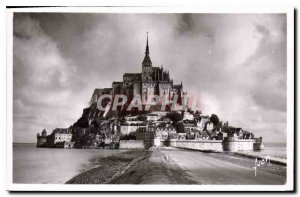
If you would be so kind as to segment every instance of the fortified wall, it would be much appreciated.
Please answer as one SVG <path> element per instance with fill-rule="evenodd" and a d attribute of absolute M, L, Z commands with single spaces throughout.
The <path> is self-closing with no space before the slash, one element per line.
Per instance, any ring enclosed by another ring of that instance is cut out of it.
<path fill-rule="evenodd" d="M 119 147 L 121 149 L 145 149 L 145 145 L 144 140 L 120 140 Z"/>
<path fill-rule="evenodd" d="M 222 140 L 187 140 L 171 139 L 169 142 L 169 146 L 173 147 L 184 148 L 188 149 L 206 151 L 219 152 L 223 152 Z"/>
<path fill-rule="evenodd" d="M 237 139 L 233 137 L 227 137 L 229 138 L 225 138 L 225 140 L 223 142 L 223 147 L 224 151 L 236 152 L 237 151 L 254 150 L 254 146 L 255 140 L 253 139 Z"/>
<path fill-rule="evenodd" d="M 187 140 L 171 139 L 169 142 L 169 146 L 173 147 L 184 148 L 188 149 L 205 151 L 214 152 L 219 152 L 228 151 L 233 152 L 245 150 L 253 150 L 253 145 L 255 141 L 252 139 L 244 139 L 228 138 L 224 140 Z"/>

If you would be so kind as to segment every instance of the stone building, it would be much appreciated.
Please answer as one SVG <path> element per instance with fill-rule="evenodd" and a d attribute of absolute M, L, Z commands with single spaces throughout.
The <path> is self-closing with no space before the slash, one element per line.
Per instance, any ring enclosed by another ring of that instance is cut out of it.
<path fill-rule="evenodd" d="M 205 130 L 206 125 L 209 120 L 210 120 L 209 116 L 199 116 L 201 117 L 197 118 L 196 123 L 197 129 L 201 131 Z"/>
<path fill-rule="evenodd" d="M 186 94 L 183 90 L 183 86 L 182 83 L 178 85 L 173 84 L 173 81 L 170 77 L 170 73 L 162 67 L 157 67 L 153 66 L 150 56 L 148 40 L 148 35 L 147 38 L 145 56 L 142 64 L 142 68 L 140 73 L 125 73 L 123 76 L 123 81 L 117 81 L 113 82 L 111 88 L 95 89 L 93 94 L 91 98 L 91 104 L 96 103 L 101 95 L 107 94 L 113 96 L 119 94 L 128 96 L 128 104 L 134 96 L 141 96 L 142 101 L 146 101 L 151 96 L 155 95 L 159 95 L 161 98 L 164 97 L 168 98 L 169 100 L 173 99 L 175 95 L 178 95 L 178 103 L 182 102 L 182 97 Z"/>
<path fill-rule="evenodd" d="M 71 128 L 57 128 L 49 135 L 47 135 L 45 128 L 40 135 L 40 133 L 37 133 L 37 142 L 36 146 L 39 147 L 59 148 L 73 148 L 74 146 L 74 142 L 71 142 L 73 134 L 72 135 Z"/>
<path fill-rule="evenodd" d="M 37 133 L 37 142 L 36 146 L 39 147 L 45 147 L 47 142 L 47 133 L 45 129 L 44 129 L 41 134 L 39 133 Z"/>
<path fill-rule="evenodd" d="M 46 146 L 49 147 L 66 148 L 73 148 L 74 144 L 74 142 L 71 142 L 72 138 L 72 134 L 70 128 L 56 128 L 51 134 L 47 136 L 47 142 Z"/>
<path fill-rule="evenodd" d="M 140 129 L 139 127 L 135 133 L 136 139 L 136 140 L 140 140 L 144 141 L 145 147 L 147 149 L 153 146 L 153 140 L 155 136 L 155 131 L 153 127 L 152 126 L 149 130 L 149 127 L 140 127 Z"/>

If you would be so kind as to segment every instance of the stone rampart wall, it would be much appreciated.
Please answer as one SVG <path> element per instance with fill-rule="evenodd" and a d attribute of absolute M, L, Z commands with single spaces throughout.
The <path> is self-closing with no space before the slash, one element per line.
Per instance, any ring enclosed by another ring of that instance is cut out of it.
<path fill-rule="evenodd" d="M 245 140 L 240 139 L 236 139 L 222 140 L 183 140 L 173 139 L 169 141 L 169 146 L 173 147 L 184 148 L 188 149 L 205 151 L 218 152 L 228 151 L 232 152 L 246 150 L 253 150 L 253 146 L 254 140 L 250 139 Z"/>
<path fill-rule="evenodd" d="M 222 141 L 223 140 L 183 140 L 171 139 L 169 143 L 170 146 L 173 147 L 183 148 L 197 150 L 206 151 L 219 152 L 223 152 Z"/>
<path fill-rule="evenodd" d="M 120 140 L 119 147 L 121 149 L 144 149 L 145 147 L 144 140 Z"/>

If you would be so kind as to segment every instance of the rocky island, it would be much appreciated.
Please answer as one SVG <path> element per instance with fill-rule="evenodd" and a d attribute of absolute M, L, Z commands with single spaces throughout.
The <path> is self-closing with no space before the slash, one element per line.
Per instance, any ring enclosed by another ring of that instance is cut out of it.
<path fill-rule="evenodd" d="M 67 148 L 134 149 L 148 149 L 152 147 L 176 147 L 206 151 L 218 152 L 229 151 L 233 152 L 243 150 L 258 150 L 263 149 L 262 138 L 255 138 L 253 133 L 231 125 L 227 122 L 220 121 L 217 115 L 205 115 L 200 111 L 193 111 L 193 101 L 183 89 L 183 83 L 176 85 L 170 77 L 170 72 L 162 67 L 154 67 L 150 58 L 149 46 L 147 37 L 145 56 L 142 65 L 142 69 L 141 73 L 125 73 L 123 76 L 123 81 L 116 81 L 112 82 L 112 87 L 108 88 L 95 89 L 90 100 L 90 106 L 84 109 L 81 117 L 73 125 L 68 128 L 56 128 L 49 136 L 44 129 L 41 134 L 37 133 L 37 147 Z"/>

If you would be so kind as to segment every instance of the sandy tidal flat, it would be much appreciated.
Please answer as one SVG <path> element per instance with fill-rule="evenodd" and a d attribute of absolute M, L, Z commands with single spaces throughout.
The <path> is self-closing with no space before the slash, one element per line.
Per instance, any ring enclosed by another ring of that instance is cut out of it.
<path fill-rule="evenodd" d="M 195 151 L 172 148 L 156 148 L 151 150 L 135 150 L 122 153 L 106 158 L 100 158 L 99 161 L 100 166 L 79 174 L 66 183 L 85 184 L 103 184 L 107 183 L 112 184 L 212 184 L 255 185 L 255 184 L 276 185 L 284 184 L 286 180 L 286 166 L 275 164 L 271 166 L 258 167 L 255 175 L 253 158 L 244 157 L 232 154 L 218 153 L 206 153 Z"/>

